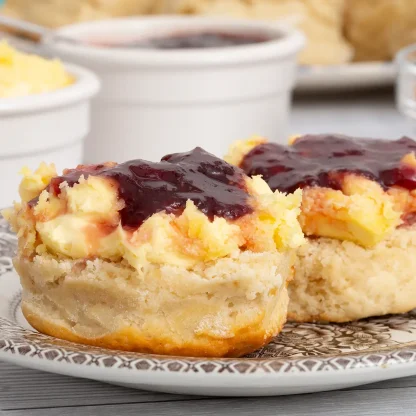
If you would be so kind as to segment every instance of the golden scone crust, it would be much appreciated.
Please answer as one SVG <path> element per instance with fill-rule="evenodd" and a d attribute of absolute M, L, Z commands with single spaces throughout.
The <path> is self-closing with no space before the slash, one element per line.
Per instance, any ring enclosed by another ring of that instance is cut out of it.
<path fill-rule="evenodd" d="M 242 252 L 234 257 L 226 258 L 188 270 L 179 267 L 154 265 L 142 276 L 128 264 L 107 262 L 99 259 L 93 261 L 59 260 L 47 254 L 36 257 L 32 260 L 22 257 L 15 259 L 15 266 L 20 276 L 23 289 L 23 312 L 29 323 L 40 332 L 70 341 L 108 348 L 149 353 L 190 356 L 233 357 L 241 356 L 262 346 L 280 331 L 285 322 L 288 302 L 287 285 L 292 276 L 293 257 L 287 254 Z"/>
<path fill-rule="evenodd" d="M 288 319 L 300 322 L 325 321 L 338 322 L 347 322 L 371 316 L 409 312 L 416 307 L 416 225 L 397 228 L 391 235 L 372 248 L 364 248 L 352 242 L 319 237 L 309 239 L 305 245 L 299 248 L 296 266 L 295 278 L 289 287 L 290 301 Z"/>

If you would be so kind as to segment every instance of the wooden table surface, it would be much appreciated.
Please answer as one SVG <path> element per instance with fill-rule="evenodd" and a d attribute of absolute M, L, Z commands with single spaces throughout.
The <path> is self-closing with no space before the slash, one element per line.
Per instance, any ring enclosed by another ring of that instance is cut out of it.
<path fill-rule="evenodd" d="M 104 384 L 98 382 L 39 372 L 0 362 L 0 415 L 21 416 L 65 416 L 88 415 L 111 416 L 144 415 L 281 415 L 308 416 L 312 415 L 393 416 L 416 415 L 416 377 L 401 379 L 354 388 L 346 390 L 305 395 L 267 398 L 209 398 L 173 395 L 133 390 Z M 370 94 L 349 94 L 343 93 L 336 96 L 309 96 L 295 99 L 291 131 L 295 133 L 337 132 L 354 135 L 391 138 L 396 138 L 406 134 L 412 135 L 413 126 L 405 121 L 395 110 L 392 91 L 384 91 Z"/>
<path fill-rule="evenodd" d="M 103 416 L 186 415 L 195 416 L 210 415 L 223 416 L 236 415 L 247 416 L 251 415 L 308 416 L 314 415 L 325 416 L 408 416 L 416 414 L 416 377 L 406 378 L 339 391 L 293 396 L 284 396 L 268 398 L 206 398 L 194 396 L 181 396 L 133 390 L 82 379 L 78 379 L 21 368 L 10 364 L 0 362 L 0 407 L 6 416 L 89 416 L 96 415 Z"/>

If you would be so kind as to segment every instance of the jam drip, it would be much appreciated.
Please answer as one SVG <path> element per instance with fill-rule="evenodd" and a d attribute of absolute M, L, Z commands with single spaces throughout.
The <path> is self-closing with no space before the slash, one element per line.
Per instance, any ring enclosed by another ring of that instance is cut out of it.
<path fill-rule="evenodd" d="M 120 43 L 100 43 L 103 45 L 109 47 L 137 48 L 170 50 L 173 49 L 186 49 L 209 48 L 213 48 L 255 44 L 269 41 L 272 39 L 264 35 L 256 34 L 251 35 L 247 34 L 212 32 L 207 31 L 198 33 L 178 33 L 167 36 L 163 36 L 133 40 L 128 42 Z M 97 46 L 101 45 L 99 42 Z"/>
<path fill-rule="evenodd" d="M 138 159 L 115 165 L 101 165 L 81 166 L 77 169 L 66 171 L 64 175 L 53 179 L 50 184 L 48 190 L 56 195 L 60 194 L 60 184 L 66 181 L 70 187 L 78 182 L 82 174 L 86 177 L 91 175 L 109 178 L 117 185 L 119 196 L 125 203 L 125 208 L 120 211 L 121 222 L 124 227 L 135 229 L 153 214 L 164 210 L 179 216 L 185 208 L 188 199 L 193 201 L 198 208 L 212 220 L 215 216 L 233 220 L 252 212 L 252 209 L 248 202 L 249 195 L 246 190 L 244 173 L 238 168 L 234 167 L 199 148 L 195 148 L 192 152 L 172 154 L 164 157 L 161 162 L 153 163 Z"/>
<path fill-rule="evenodd" d="M 416 167 L 400 162 L 405 155 L 416 151 L 416 142 L 410 138 L 404 137 L 395 141 L 391 141 L 376 139 L 359 139 L 338 135 L 306 135 L 297 139 L 291 147 L 272 143 L 261 144 L 250 151 L 243 160 L 240 166 L 249 176 L 260 174 L 273 190 L 291 193 L 300 188 L 320 186 L 335 189 L 341 189 L 343 176 L 347 173 L 354 173 L 365 177 L 377 182 L 385 189 L 396 186 L 411 190 L 416 189 Z"/>

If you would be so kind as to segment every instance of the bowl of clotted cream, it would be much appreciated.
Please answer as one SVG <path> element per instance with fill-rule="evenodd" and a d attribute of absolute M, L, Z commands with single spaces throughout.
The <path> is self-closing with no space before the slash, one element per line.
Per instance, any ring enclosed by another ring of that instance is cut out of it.
<path fill-rule="evenodd" d="M 64 64 L 57 60 L 51 60 L 16 50 L 4 41 L 0 43 L 0 120 L 3 138 L 0 149 L 0 208 L 10 205 L 18 197 L 16 190 L 20 181 L 19 169 L 34 169 L 42 162 L 49 163 L 54 162 L 58 171 L 67 166 L 75 166 L 83 161 L 83 141 L 90 130 L 90 100 L 98 92 L 100 85 L 97 77 L 91 72 L 78 66 Z"/>

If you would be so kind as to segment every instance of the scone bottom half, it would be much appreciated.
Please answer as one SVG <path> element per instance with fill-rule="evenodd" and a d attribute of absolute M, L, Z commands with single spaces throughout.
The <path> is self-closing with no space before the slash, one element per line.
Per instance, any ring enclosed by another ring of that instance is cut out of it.
<path fill-rule="evenodd" d="M 240 167 L 249 175 L 261 175 L 272 190 L 291 193 L 298 189 L 303 191 L 300 221 L 303 231 L 307 237 L 307 243 L 298 248 L 295 277 L 289 288 L 290 301 L 288 318 L 302 322 L 319 321 L 346 322 L 371 316 L 407 312 L 416 307 L 416 275 L 416 197 L 416 141 L 406 137 L 394 141 L 374 139 L 354 138 L 341 135 L 326 134 L 298 136 L 291 138 L 288 146 L 269 142 L 260 136 L 234 143 L 225 159 L 229 162 Z"/>
<path fill-rule="evenodd" d="M 18 235 L 18 253 L 14 261 L 23 287 L 22 309 L 30 324 L 41 332 L 70 341 L 123 350 L 173 355 L 222 357 L 243 355 L 261 347 L 278 333 L 286 320 L 288 299 L 287 286 L 292 277 L 296 249 L 305 242 L 298 219 L 302 195 L 301 190 L 289 195 L 272 191 L 260 177 L 247 177 L 242 170 L 198 148 L 189 152 L 167 155 L 158 163 L 136 160 L 118 164 L 109 162 L 98 165 L 81 165 L 58 176 L 53 165 L 42 164 L 34 173 L 24 168 L 20 189 L 21 201 L 3 213 Z"/>

